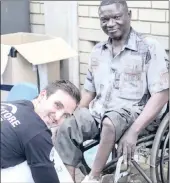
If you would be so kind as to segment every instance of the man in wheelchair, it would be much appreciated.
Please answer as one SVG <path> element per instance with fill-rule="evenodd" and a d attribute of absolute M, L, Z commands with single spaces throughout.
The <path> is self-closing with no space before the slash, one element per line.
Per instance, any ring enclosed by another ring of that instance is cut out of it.
<path fill-rule="evenodd" d="M 82 161 L 82 152 L 80 148 L 84 141 L 93 139 L 100 134 L 100 141 L 98 149 L 90 174 L 82 182 L 99 182 L 101 173 L 113 148 L 115 143 L 119 141 L 118 148 L 118 156 L 123 155 L 125 162 L 130 162 L 133 157 L 138 137 L 142 130 L 146 128 L 155 118 L 159 119 L 165 111 L 168 100 L 169 84 L 168 80 L 169 76 L 168 69 L 168 58 L 164 49 L 156 40 L 150 37 L 139 34 L 131 27 L 131 11 L 129 11 L 125 0 L 103 0 L 100 5 L 99 10 L 99 16 L 102 30 L 108 35 L 108 40 L 95 45 L 92 51 L 89 61 L 89 67 L 82 94 L 82 98 L 79 106 L 71 118 L 67 119 L 67 122 L 63 123 L 57 133 L 56 137 L 55 146 L 63 161 L 66 165 L 72 176 L 75 180 L 75 167 Z"/>

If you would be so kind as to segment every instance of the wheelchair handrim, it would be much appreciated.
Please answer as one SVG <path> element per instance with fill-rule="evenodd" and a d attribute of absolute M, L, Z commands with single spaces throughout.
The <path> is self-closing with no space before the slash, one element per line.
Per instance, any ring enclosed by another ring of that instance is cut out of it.
<path fill-rule="evenodd" d="M 151 178 L 154 183 L 158 182 L 159 178 L 158 172 L 157 159 L 159 151 L 161 144 L 162 139 L 165 133 L 168 128 L 169 117 L 169 113 L 167 114 L 166 115 L 161 123 L 161 125 L 159 127 L 154 140 L 151 153 L 151 157 L 150 161 L 151 167 Z"/>

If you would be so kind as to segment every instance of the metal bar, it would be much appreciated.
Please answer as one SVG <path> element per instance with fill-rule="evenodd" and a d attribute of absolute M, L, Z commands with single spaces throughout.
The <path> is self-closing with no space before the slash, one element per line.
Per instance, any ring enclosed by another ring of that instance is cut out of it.
<path fill-rule="evenodd" d="M 163 171 L 164 157 L 165 152 L 167 143 L 168 143 L 169 137 L 169 133 L 168 133 L 164 142 L 163 148 L 161 154 L 160 168 L 160 172 L 162 183 L 165 183 L 165 176 Z"/>
<path fill-rule="evenodd" d="M 167 180 L 169 180 L 169 172 L 170 174 L 169 168 L 169 164 L 168 162 L 168 166 L 167 175 Z"/>
<path fill-rule="evenodd" d="M 150 140 L 155 137 L 155 134 L 151 135 L 150 135 L 146 137 L 139 138 L 137 142 L 137 145 L 143 142 L 148 142 L 146 141 Z"/>
<path fill-rule="evenodd" d="M 99 141 L 97 140 L 92 140 L 94 141 L 90 142 L 86 145 L 81 148 L 82 152 L 84 152 L 99 144 Z"/>
<path fill-rule="evenodd" d="M 118 158 L 116 158 L 114 159 L 105 165 L 104 169 L 102 170 L 104 171 L 106 171 L 104 170 L 108 168 L 118 161 Z"/>
<path fill-rule="evenodd" d="M 134 166 L 141 174 L 148 183 L 152 183 L 151 179 L 150 179 L 139 165 L 135 160 L 131 160 L 131 161 Z"/>

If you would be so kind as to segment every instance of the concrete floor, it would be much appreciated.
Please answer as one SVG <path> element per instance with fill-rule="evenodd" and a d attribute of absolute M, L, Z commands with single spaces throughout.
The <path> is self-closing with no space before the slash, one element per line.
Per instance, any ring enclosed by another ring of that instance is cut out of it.
<path fill-rule="evenodd" d="M 150 156 L 148 155 L 149 156 L 138 155 L 138 162 L 142 168 L 149 178 L 150 178 L 150 165 L 149 167 L 150 160 Z M 143 177 L 134 166 L 131 171 L 131 183 L 133 182 L 134 183 L 147 183 L 147 182 Z M 76 171 L 76 183 L 80 183 L 83 180 L 84 176 L 78 168 Z M 102 183 L 113 183 L 113 176 L 115 175 L 105 175 L 104 177 L 103 175 Z M 123 178 L 118 182 L 126 183 L 124 182 L 127 182 L 127 180 Z M 93 161 L 94 159 L 94 153 L 92 158 L 90 157 L 89 160 L 89 161 Z M 146 149 L 146 153 L 147 151 L 149 155 L 149 149 Z M 92 154 L 90 154 L 87 156 L 92 156 Z M 166 165 L 168 165 L 167 163 Z M 168 183 L 168 181 L 166 182 Z"/>
<path fill-rule="evenodd" d="M 133 168 L 132 169 L 130 183 L 147 183 L 147 182 L 141 175 L 138 171 L 137 169 Z M 113 183 L 113 179 L 114 175 L 110 174 L 111 175 L 107 175 L 103 176 L 102 181 L 102 183 Z M 76 183 L 81 183 L 81 182 L 84 178 L 84 176 L 79 169 L 76 169 Z M 149 178 L 150 176 L 150 169 L 148 164 L 141 163 L 143 164 L 140 164 L 143 169 L 147 175 Z M 119 180 L 119 183 L 126 183 L 127 181 L 127 179 L 125 178 L 123 178 Z M 168 181 L 166 182 L 168 183 Z"/>
<path fill-rule="evenodd" d="M 132 171 L 131 178 L 131 182 L 136 183 L 147 183 L 144 179 L 135 168 Z M 114 175 L 110 174 L 108 175 L 103 176 L 102 181 L 102 183 L 113 183 L 113 179 Z M 76 169 L 76 183 L 80 183 L 83 180 L 84 176 L 79 169 Z M 149 173 L 150 175 L 149 167 L 146 165 L 141 166 L 144 168 L 145 168 L 145 172 L 146 172 L 148 176 L 150 176 Z M 121 183 L 123 183 L 127 182 L 127 179 L 126 178 L 122 178 L 118 181 Z"/>

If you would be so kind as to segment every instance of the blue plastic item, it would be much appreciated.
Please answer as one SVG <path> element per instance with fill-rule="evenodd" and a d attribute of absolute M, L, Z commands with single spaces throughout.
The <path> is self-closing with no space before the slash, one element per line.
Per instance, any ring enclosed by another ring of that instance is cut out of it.
<path fill-rule="evenodd" d="M 91 168 L 92 168 L 92 164 L 93 164 L 95 157 L 97 153 L 98 146 L 99 145 L 95 146 L 92 148 L 84 152 L 84 157 L 88 166 Z M 112 159 L 111 155 L 110 155 L 107 162 L 111 161 Z"/>
<path fill-rule="evenodd" d="M 15 84 L 9 92 L 7 99 L 7 101 L 22 100 L 31 100 L 38 96 L 38 89 L 36 85 L 29 83 L 17 83 L 19 84 Z"/>

